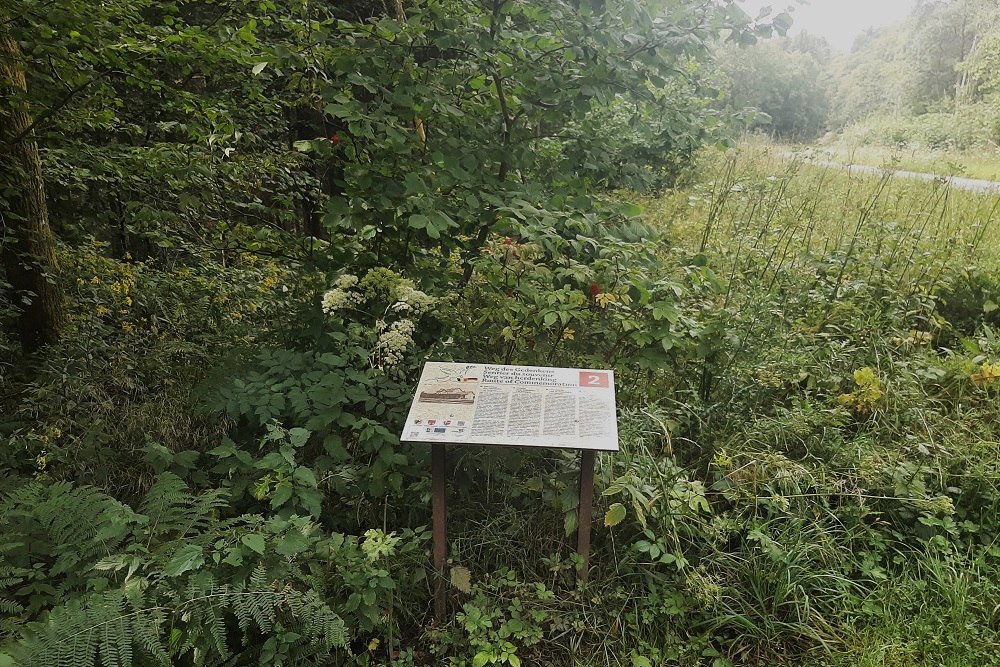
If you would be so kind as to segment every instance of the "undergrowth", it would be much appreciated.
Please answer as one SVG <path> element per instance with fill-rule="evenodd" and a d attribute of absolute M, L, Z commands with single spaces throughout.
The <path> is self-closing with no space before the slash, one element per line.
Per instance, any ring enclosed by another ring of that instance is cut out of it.
<path fill-rule="evenodd" d="M 607 207 L 608 215 L 536 220 L 526 206 L 511 207 L 463 288 L 460 256 L 428 256 L 405 274 L 392 268 L 302 267 L 247 255 L 223 267 L 207 256 L 182 269 L 102 259 L 99 247 L 66 250 L 76 336 L 29 380 L 5 376 L 4 440 L 0 550 L 0 663 L 89 664 L 623 665 L 741 665 L 997 665 L 1000 480 L 1000 260 L 996 197 L 790 161 L 773 148 L 754 146 L 704 157 L 699 182 L 633 207 Z M 432 621 L 427 451 L 396 438 L 420 365 L 426 359 L 615 367 L 619 393 L 621 451 L 597 460 L 597 514 L 589 583 L 576 582 L 577 456 L 566 452 L 455 448 L 449 452 L 449 621 Z"/>

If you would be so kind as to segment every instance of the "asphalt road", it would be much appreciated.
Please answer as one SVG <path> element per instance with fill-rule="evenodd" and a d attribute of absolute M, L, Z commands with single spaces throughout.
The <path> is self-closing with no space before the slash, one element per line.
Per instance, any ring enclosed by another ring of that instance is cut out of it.
<path fill-rule="evenodd" d="M 956 176 L 951 177 L 903 170 L 894 170 L 893 174 L 898 177 L 915 179 L 927 181 L 941 180 L 947 183 L 951 187 L 964 190 L 993 194 L 1000 194 L 1000 182 L 968 178 Z M 846 164 L 829 161 L 811 159 L 796 155 L 789 154 L 786 156 L 798 159 L 803 159 L 811 164 L 819 166 L 843 169 L 851 173 L 882 175 L 886 169 L 871 166 L 854 164 Z"/>

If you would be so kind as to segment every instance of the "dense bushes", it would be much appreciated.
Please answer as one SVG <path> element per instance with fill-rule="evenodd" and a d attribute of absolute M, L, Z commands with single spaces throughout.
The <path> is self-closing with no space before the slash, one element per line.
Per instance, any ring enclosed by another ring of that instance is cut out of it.
<path fill-rule="evenodd" d="M 848 127 L 843 131 L 843 142 L 852 145 L 871 145 L 898 148 L 920 148 L 932 150 L 995 150 L 1000 142 L 1000 117 L 993 102 L 961 107 L 961 111 L 929 113 L 920 116 L 884 117 L 874 117 Z"/>

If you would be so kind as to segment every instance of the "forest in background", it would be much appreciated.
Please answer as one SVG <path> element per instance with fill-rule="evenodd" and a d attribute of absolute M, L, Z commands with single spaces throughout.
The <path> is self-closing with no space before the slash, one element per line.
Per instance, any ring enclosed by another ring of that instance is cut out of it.
<path fill-rule="evenodd" d="M 808 142 L 833 133 L 841 144 L 850 146 L 869 145 L 899 149 L 916 148 L 945 151 L 979 150 L 995 153 L 1000 143 L 1000 5 L 994 0 L 921 0 L 903 23 L 880 29 L 871 29 L 857 38 L 849 54 L 835 51 L 821 38 L 802 33 L 792 37 L 764 41 L 749 48 L 723 47 L 719 62 L 728 105 L 752 107 L 768 114 L 748 125 L 784 140 Z"/>
<path fill-rule="evenodd" d="M 823 45 L 807 38 L 782 41 L 792 19 L 781 11 L 750 17 L 734 2 L 667 0 L 441 0 L 322 3 L 306 0 L 0 0 L 0 665 L 511 665 L 900 667 L 998 664 L 1000 577 L 1000 288 L 996 197 L 879 176 L 857 176 L 789 158 L 767 143 L 736 143 L 740 132 L 770 114 L 769 132 L 803 140 L 832 129 L 833 107 L 782 135 L 780 108 L 727 91 L 726 72 L 764 57 L 785 68 L 790 43 L 817 54 L 752 90 L 773 90 L 800 75 L 826 83 Z M 577 582 L 578 459 L 571 452 L 465 448 L 449 452 L 449 620 L 438 625 L 431 614 L 429 451 L 398 439 L 421 365 L 428 359 L 615 369 L 622 452 L 600 456 L 595 474 L 597 512 L 589 582 Z M 898 116 L 915 121 L 952 110 L 942 103 Z M 985 108 L 993 92 L 977 80 L 972 106 Z"/>

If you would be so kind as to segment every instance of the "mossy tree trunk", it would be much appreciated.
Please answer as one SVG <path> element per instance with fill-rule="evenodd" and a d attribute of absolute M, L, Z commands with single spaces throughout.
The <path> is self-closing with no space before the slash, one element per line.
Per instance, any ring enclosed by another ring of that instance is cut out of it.
<path fill-rule="evenodd" d="M 0 259 L 12 289 L 11 300 L 19 310 L 19 339 L 24 351 L 30 354 L 58 339 L 64 318 L 63 297 L 55 279 L 57 268 L 54 237 L 49 224 L 39 151 L 32 132 L 32 119 L 24 103 L 27 87 L 21 51 L 17 42 L 0 24 Z"/>

